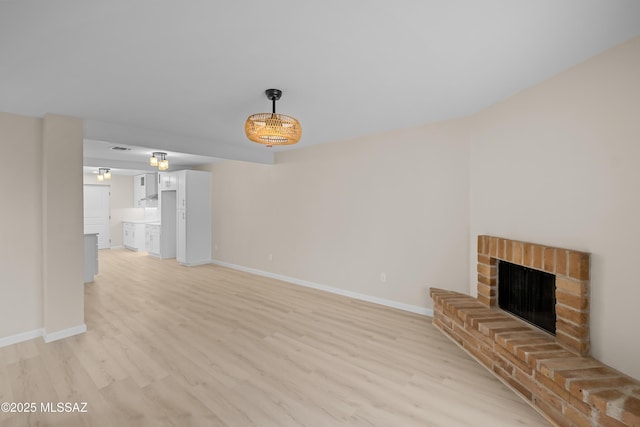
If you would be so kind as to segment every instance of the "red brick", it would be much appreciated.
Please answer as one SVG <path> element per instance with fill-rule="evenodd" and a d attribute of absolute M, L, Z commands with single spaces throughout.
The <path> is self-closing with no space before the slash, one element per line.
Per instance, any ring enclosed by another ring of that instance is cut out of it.
<path fill-rule="evenodd" d="M 571 425 L 569 420 L 561 413 L 560 413 L 539 398 L 534 401 L 535 406 L 537 406 L 552 423 L 553 424 L 560 427 L 576 427 Z"/>
<path fill-rule="evenodd" d="M 592 427 L 591 418 L 579 411 L 573 408 L 572 406 L 566 405 L 565 407 L 564 414 L 567 418 L 573 422 L 575 426 L 582 427 Z"/>
<path fill-rule="evenodd" d="M 477 291 L 478 295 L 483 295 L 486 297 L 495 297 L 497 294 L 497 288 L 493 287 L 483 284 L 479 282 L 477 285 Z"/>
<path fill-rule="evenodd" d="M 629 426 L 622 423 L 621 422 L 602 413 L 601 413 L 598 418 L 598 424 L 596 424 L 600 427 L 629 427 Z"/>
<path fill-rule="evenodd" d="M 543 386 L 558 396 L 565 401 L 570 401 L 571 394 L 565 389 L 559 386 L 551 379 L 543 375 L 538 372 L 536 372 L 534 376 L 536 381 L 537 381 Z"/>
<path fill-rule="evenodd" d="M 552 378 L 555 371 L 566 370 L 570 370 L 592 368 L 598 368 L 603 366 L 602 363 L 594 359 L 575 356 L 574 357 L 551 359 L 541 361 L 539 370 L 544 376 Z"/>
<path fill-rule="evenodd" d="M 505 349 L 498 345 L 493 348 L 499 355 L 505 359 L 512 365 L 519 369 L 528 375 L 533 375 L 533 369 L 520 360 Z"/>
<path fill-rule="evenodd" d="M 502 244 L 503 246 L 504 239 L 498 238 L 496 238 L 495 244 L 495 248 L 493 258 L 498 259 L 502 259 L 503 257 L 504 250 Z"/>
<path fill-rule="evenodd" d="M 557 304 L 561 304 L 569 307 L 575 310 L 586 310 L 589 306 L 589 301 L 587 297 L 583 297 L 556 290 L 556 300 Z"/>
<path fill-rule="evenodd" d="M 543 270 L 550 273 L 555 274 L 555 256 L 556 248 L 551 248 L 545 247 L 543 253 Z"/>
<path fill-rule="evenodd" d="M 547 404 L 551 406 L 555 409 L 561 412 L 563 400 L 540 384 L 535 379 L 519 370 L 515 370 L 515 379 L 529 389 L 534 396 L 534 399 L 538 398 L 543 400 Z"/>
<path fill-rule="evenodd" d="M 577 398 L 573 396 L 570 396 L 568 403 L 576 409 L 588 416 L 592 415 L 593 409 L 592 405 L 588 404 Z"/>
<path fill-rule="evenodd" d="M 485 244 L 487 236 L 481 235 L 478 236 L 478 241 L 477 250 L 478 254 L 481 254 L 488 255 L 488 250 L 485 250 Z"/>
<path fill-rule="evenodd" d="M 556 254 L 556 275 L 567 275 L 568 270 L 567 267 L 567 251 L 563 249 L 557 249 Z"/>
<path fill-rule="evenodd" d="M 569 336 L 562 332 L 562 330 L 556 330 L 556 339 L 558 343 L 564 346 L 571 351 L 573 351 L 583 356 L 587 356 L 590 352 L 590 345 L 588 340 L 584 341 L 578 340 L 577 338 Z"/>
<path fill-rule="evenodd" d="M 491 346 L 489 347 L 493 348 L 494 343 L 493 339 L 482 334 L 478 331 L 476 329 L 470 328 L 469 327 L 468 331 L 476 340 L 486 346 Z M 488 354 L 492 353 L 494 351 L 490 351 Z"/>
<path fill-rule="evenodd" d="M 490 298 L 480 295 L 479 294 L 478 299 L 479 301 L 484 304 L 488 307 L 495 306 L 495 298 Z"/>
<path fill-rule="evenodd" d="M 510 386 L 516 391 L 528 400 L 531 401 L 532 399 L 532 395 L 531 391 L 517 381 L 507 373 L 499 367 L 494 365 L 494 372 L 499 376 Z"/>
<path fill-rule="evenodd" d="M 482 333 L 493 338 L 497 333 L 506 332 L 526 331 L 530 330 L 530 327 L 526 326 L 522 323 L 511 319 L 506 321 L 490 321 L 486 319 L 478 321 L 478 330 Z"/>
<path fill-rule="evenodd" d="M 491 258 L 487 255 L 482 254 L 478 254 L 477 259 L 478 264 L 484 264 L 488 265 L 490 264 L 490 260 Z"/>
<path fill-rule="evenodd" d="M 556 308 L 556 315 L 558 319 L 564 319 L 571 322 L 575 324 L 588 324 L 589 318 L 589 311 L 581 311 L 575 310 L 569 307 L 557 305 Z"/>
<path fill-rule="evenodd" d="M 589 254 L 580 252 L 570 251 L 569 254 L 569 271 L 568 276 L 576 279 L 583 280 L 589 280 Z"/>
<path fill-rule="evenodd" d="M 533 268 L 540 270 L 542 269 L 543 261 L 543 255 L 542 253 L 543 247 L 539 245 L 533 245 L 533 259 L 532 264 Z"/>
<path fill-rule="evenodd" d="M 606 413 L 606 409 L 608 402 L 616 400 L 625 395 L 618 390 L 602 390 L 590 393 L 588 400 L 590 404 L 596 408 L 602 413 Z"/>
<path fill-rule="evenodd" d="M 581 380 L 576 380 L 570 381 L 568 389 L 574 396 L 581 397 L 582 401 L 592 390 L 597 391 L 603 389 L 614 389 L 635 384 L 632 380 L 626 377 L 618 376 L 620 377 L 604 378 Z"/>
<path fill-rule="evenodd" d="M 581 281 L 573 279 L 568 278 L 563 276 L 564 277 L 556 277 L 556 288 L 564 292 L 579 296 L 586 296 L 588 293 L 588 281 Z"/>
<path fill-rule="evenodd" d="M 490 256 L 495 258 L 497 254 L 497 250 L 498 238 L 496 237 L 490 237 L 489 240 L 489 254 Z"/>
<path fill-rule="evenodd" d="M 523 246 L 522 242 L 513 241 L 512 243 L 513 259 L 513 263 L 518 265 L 522 265 L 523 251 Z"/>
<path fill-rule="evenodd" d="M 481 352 L 479 348 L 475 346 L 469 344 L 465 342 L 463 345 L 464 349 L 468 351 L 477 361 L 485 366 L 490 369 L 492 368 L 493 364 L 493 360 L 485 354 Z"/>
<path fill-rule="evenodd" d="M 510 376 L 514 374 L 514 372 L 515 368 L 513 366 L 509 361 L 502 357 L 494 353 L 493 358 L 494 364 L 498 366 Z"/>
<path fill-rule="evenodd" d="M 504 259 L 509 262 L 513 262 L 513 245 L 512 241 L 506 239 L 505 244 L 505 257 Z"/>
<path fill-rule="evenodd" d="M 524 324 L 522 325 L 528 327 L 528 329 L 524 331 L 520 331 L 502 332 L 496 335 L 496 342 L 505 347 L 506 347 L 508 342 L 514 340 L 520 340 L 533 339 L 546 338 L 553 339 L 550 337 L 548 337 L 543 333 L 530 327 Z"/>
<path fill-rule="evenodd" d="M 534 245 L 530 243 L 524 243 L 524 250 L 523 255 L 522 264 L 530 268 L 533 264 L 533 247 Z"/>
<path fill-rule="evenodd" d="M 556 321 L 556 332 L 560 331 L 568 335 L 576 338 L 580 340 L 587 340 L 589 337 L 589 329 L 587 324 L 579 326 L 567 322 L 560 318 Z"/>
<path fill-rule="evenodd" d="M 492 311 L 473 313 L 468 313 L 465 320 L 472 328 L 478 329 L 480 322 L 485 321 L 505 321 L 510 320 L 508 316 L 494 310 L 490 310 Z"/>
<path fill-rule="evenodd" d="M 531 345 L 527 345 L 519 346 L 517 350 L 516 356 L 528 363 L 530 355 L 534 354 L 547 353 L 553 351 L 558 352 L 564 350 L 561 346 L 554 342 L 549 344 L 543 343 L 539 343 Z"/>
<path fill-rule="evenodd" d="M 527 361 L 528 364 L 535 369 L 540 370 L 543 363 L 550 360 L 557 360 L 567 358 L 571 358 L 576 357 L 576 354 L 569 352 L 563 348 L 563 350 L 552 350 L 545 352 L 532 352 L 528 354 Z"/>
<path fill-rule="evenodd" d="M 567 380 L 584 379 L 596 379 L 602 377 L 610 377 L 615 374 L 611 369 L 605 366 L 596 367 L 577 369 L 566 369 L 568 370 L 558 369 L 554 370 L 553 380 L 561 386 L 566 388 Z"/>
<path fill-rule="evenodd" d="M 640 399 L 633 396 L 629 396 L 624 402 L 623 407 L 622 417 L 622 421 L 630 426 L 640 426 Z"/>
<path fill-rule="evenodd" d="M 495 266 L 488 265 L 484 264 L 478 264 L 477 269 L 477 273 L 480 275 L 491 278 L 496 276 L 497 270 Z"/>
<path fill-rule="evenodd" d="M 478 282 L 483 284 L 487 286 L 490 286 L 495 287 L 497 284 L 497 277 L 488 277 L 478 274 L 477 276 Z"/>
<path fill-rule="evenodd" d="M 493 311 L 487 308 L 487 307 L 480 303 L 478 303 L 480 307 L 474 308 L 469 308 L 465 310 L 465 311 L 461 313 L 462 317 L 466 324 L 467 323 L 471 321 L 469 320 L 475 316 L 481 316 L 487 314 L 493 313 Z"/>
<path fill-rule="evenodd" d="M 538 343 L 539 344 L 550 344 L 554 342 L 553 338 L 547 337 L 539 337 L 541 338 L 536 338 L 517 340 L 509 340 L 506 344 L 506 349 L 513 354 L 517 356 L 519 347 L 525 346 Z M 523 362 L 527 362 L 523 360 Z"/>

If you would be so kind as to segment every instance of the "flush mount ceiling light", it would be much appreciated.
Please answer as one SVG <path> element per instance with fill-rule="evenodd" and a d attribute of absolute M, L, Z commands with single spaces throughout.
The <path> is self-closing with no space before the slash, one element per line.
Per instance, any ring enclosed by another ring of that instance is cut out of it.
<path fill-rule="evenodd" d="M 97 178 L 97 180 L 101 182 L 106 179 L 107 180 L 111 179 L 111 172 L 109 168 L 99 168 Z"/>
<path fill-rule="evenodd" d="M 272 113 L 259 113 L 249 116 L 245 125 L 245 131 L 248 138 L 252 141 L 259 143 L 264 144 L 268 147 L 275 145 L 288 145 L 297 143 L 300 140 L 302 131 L 301 126 L 297 119 L 283 114 L 276 114 L 276 101 L 280 99 L 283 91 L 276 89 L 267 89 L 265 92 L 268 99 L 272 101 Z"/>
<path fill-rule="evenodd" d="M 149 161 L 150 166 L 158 167 L 159 170 L 163 171 L 168 169 L 169 165 L 169 163 L 167 159 L 166 160 L 167 153 L 161 152 L 153 152 L 151 157 Z"/>

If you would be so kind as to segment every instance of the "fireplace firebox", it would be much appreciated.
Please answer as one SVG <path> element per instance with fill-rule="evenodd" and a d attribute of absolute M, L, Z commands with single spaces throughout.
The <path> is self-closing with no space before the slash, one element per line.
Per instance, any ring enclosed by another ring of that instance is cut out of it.
<path fill-rule="evenodd" d="M 500 260 L 498 264 L 498 306 L 502 309 L 509 312 L 538 327 L 554 335 L 556 331 L 555 294 L 555 275 L 538 270 Z"/>

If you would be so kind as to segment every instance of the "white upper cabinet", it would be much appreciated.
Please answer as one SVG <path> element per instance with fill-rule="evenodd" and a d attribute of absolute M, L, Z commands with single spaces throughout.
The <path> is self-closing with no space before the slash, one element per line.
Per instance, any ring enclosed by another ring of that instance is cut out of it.
<path fill-rule="evenodd" d="M 159 191 L 169 191 L 177 189 L 177 177 L 176 173 L 170 172 L 159 172 Z"/>
<path fill-rule="evenodd" d="M 133 188 L 134 207 L 158 207 L 158 192 L 157 173 L 149 173 L 147 174 L 134 175 Z"/>

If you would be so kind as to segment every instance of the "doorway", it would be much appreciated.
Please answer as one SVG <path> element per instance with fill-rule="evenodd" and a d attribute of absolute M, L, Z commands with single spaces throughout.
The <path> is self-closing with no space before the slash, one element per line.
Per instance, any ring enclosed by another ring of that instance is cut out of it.
<path fill-rule="evenodd" d="M 84 234 L 98 233 L 98 249 L 105 249 L 110 248 L 110 187 L 98 185 L 84 185 Z"/>

